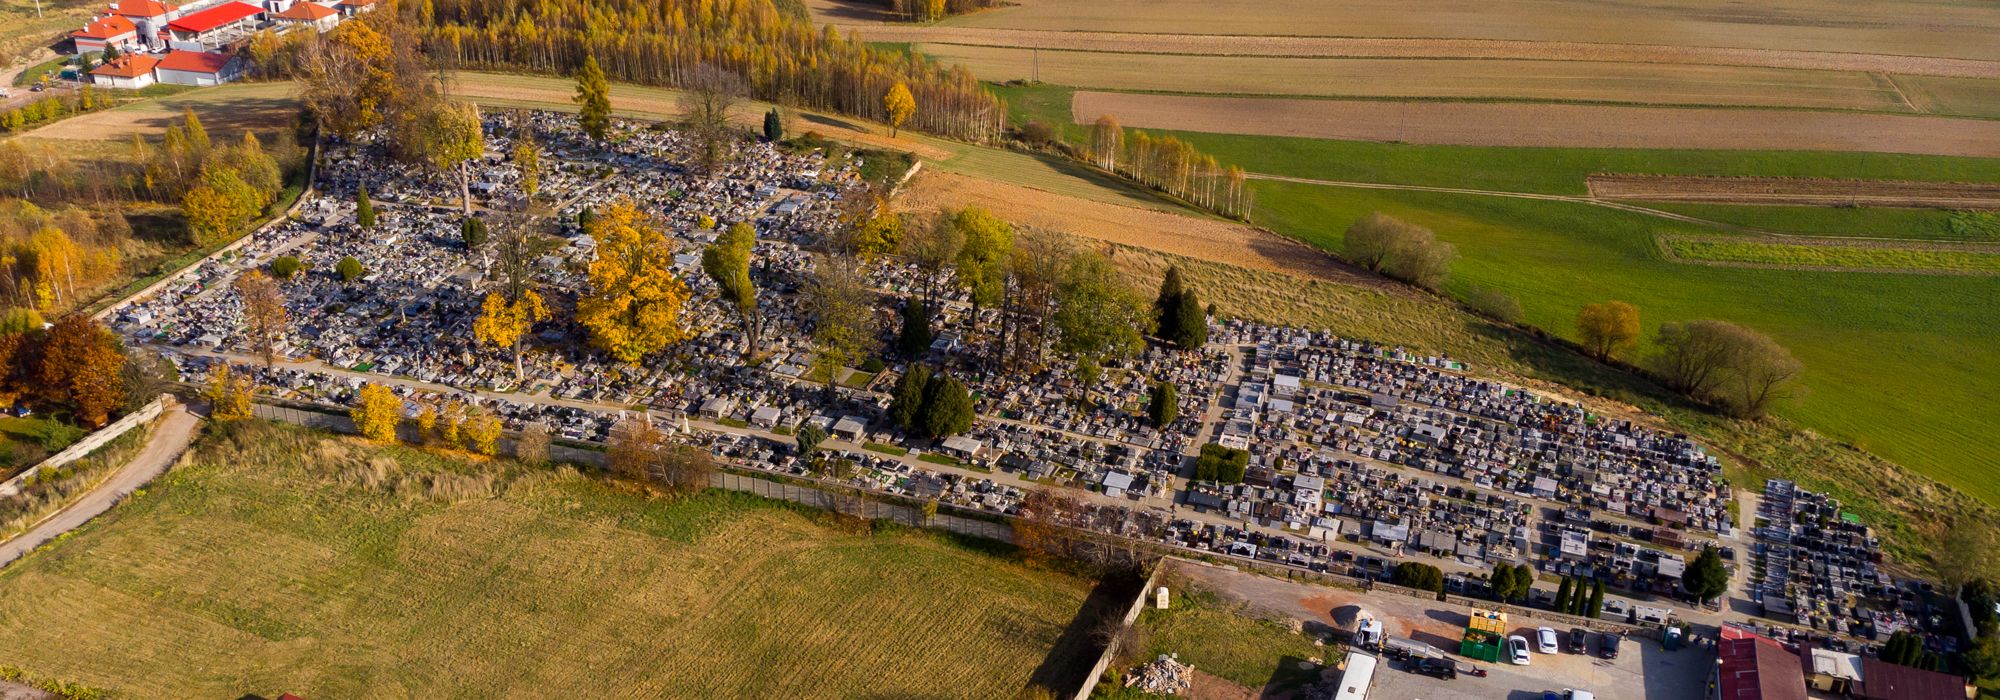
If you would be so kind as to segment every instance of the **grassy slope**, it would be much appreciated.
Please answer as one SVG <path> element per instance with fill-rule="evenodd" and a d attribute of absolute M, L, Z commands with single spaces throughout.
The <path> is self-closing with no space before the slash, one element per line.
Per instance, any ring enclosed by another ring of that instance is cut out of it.
<path fill-rule="evenodd" d="M 2000 278 L 1807 272 L 1681 265 L 1663 259 L 1652 239 L 1656 233 L 1693 230 L 1648 217 L 1583 205 L 1443 194 L 1368 191 L 1270 182 L 1257 183 L 1258 223 L 1336 251 L 1345 227 L 1370 211 L 1381 211 L 1432 228 L 1461 251 L 1450 287 L 1461 292 L 1473 283 L 1503 290 L 1520 298 L 1530 324 L 1569 335 L 1580 305 L 1615 297 L 1639 306 L 1648 336 L 1662 321 L 1714 317 L 1740 322 L 1767 332 L 1792 349 L 1808 369 L 1803 379 L 1811 394 L 1780 412 L 1841 440 L 1861 445 L 1990 501 L 2000 502 L 2000 489 L 1987 469 L 2000 461 L 2000 444 L 1983 415 L 1990 415 L 2000 379 L 1990 368 L 2000 361 L 2000 338 L 1991 331 L 1992 304 L 2000 295 Z"/>
<path fill-rule="evenodd" d="M 1736 225 L 1780 232 L 1829 236 L 1848 236 L 1952 241 L 1969 239 L 1952 231 L 1948 224 L 1952 212 L 1928 209 L 1819 207 L 1799 206 L 1764 206 L 1666 202 L 1635 202 L 1643 206 Z"/>
<path fill-rule="evenodd" d="M 382 465 L 390 484 L 418 474 L 498 472 L 401 448 L 378 449 L 293 428 L 248 423 L 228 437 L 204 439 L 197 458 L 68 540 L 0 572 L 0 662 L 107 688 L 132 697 L 217 697 L 294 692 L 310 697 L 539 697 L 593 687 L 653 697 L 840 695 L 870 693 L 1008 697 L 1022 685 L 1085 597 L 1085 582 L 1021 566 L 926 535 L 857 533 L 817 515 L 718 492 L 675 503 L 644 498 L 572 474 L 502 475 L 504 495 L 447 503 L 422 495 L 423 486 L 343 486 L 336 475 Z"/>

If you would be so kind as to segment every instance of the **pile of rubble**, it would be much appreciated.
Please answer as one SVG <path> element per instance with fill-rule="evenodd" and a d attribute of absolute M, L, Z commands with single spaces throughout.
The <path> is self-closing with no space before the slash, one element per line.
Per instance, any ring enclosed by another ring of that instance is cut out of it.
<path fill-rule="evenodd" d="M 1163 654 L 1155 660 L 1136 669 L 1127 680 L 1126 687 L 1134 687 L 1146 693 L 1162 695 L 1174 695 L 1183 693 L 1191 688 L 1194 667 L 1178 662 L 1175 655 Z"/>

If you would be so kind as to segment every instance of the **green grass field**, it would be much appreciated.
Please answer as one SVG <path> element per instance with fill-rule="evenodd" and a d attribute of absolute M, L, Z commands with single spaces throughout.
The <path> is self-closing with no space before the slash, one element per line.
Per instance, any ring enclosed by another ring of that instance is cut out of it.
<path fill-rule="evenodd" d="M 1676 260 L 1814 268 L 1837 268 L 1863 270 L 1923 271 L 1966 274 L 1992 274 L 2000 271 L 2000 255 L 1991 252 L 1945 249 L 1850 245 L 1826 245 L 1824 239 L 1816 239 L 1814 244 L 1795 243 L 1783 240 L 1765 239 L 1749 240 L 1731 237 L 1695 237 L 1665 236 L 1661 242 Z"/>
<path fill-rule="evenodd" d="M 1953 218 L 1961 213 L 1929 209 L 1740 205 L 1672 202 L 1637 202 L 1640 206 L 1693 216 L 1722 223 L 1778 232 L 1824 236 L 1841 236 L 1949 241 L 1982 241 L 2000 237 L 2000 226 L 1990 235 L 1952 226 Z"/>
<path fill-rule="evenodd" d="M 250 422 L 204 438 L 196 457 L 76 534 L 0 573 L 0 664 L 112 690 L 121 697 L 233 697 L 291 692 L 312 698 L 628 696 L 663 697 L 1011 697 L 1022 687 L 1083 602 L 1090 582 L 1033 568 L 932 535 L 856 527 L 820 513 L 718 491 L 678 502 L 645 497 L 579 475 L 466 463 L 404 448 L 378 448 L 295 428 Z"/>

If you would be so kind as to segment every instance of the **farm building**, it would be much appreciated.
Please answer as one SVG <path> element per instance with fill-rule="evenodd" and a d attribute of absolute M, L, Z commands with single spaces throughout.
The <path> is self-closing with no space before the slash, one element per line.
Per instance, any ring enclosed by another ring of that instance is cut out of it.
<path fill-rule="evenodd" d="M 144 54 L 129 54 L 121 56 L 90 71 L 91 83 L 113 88 L 128 89 L 141 89 L 156 83 L 155 67 L 160 63 L 160 59 Z"/>
<path fill-rule="evenodd" d="M 243 73 L 242 61 L 236 57 L 223 54 L 176 50 L 161 59 L 155 69 L 155 76 L 158 82 L 165 84 L 201 86 L 212 86 L 232 81 Z"/>
<path fill-rule="evenodd" d="M 155 48 L 163 46 L 166 26 L 180 11 L 177 6 L 162 3 L 157 0 L 122 0 L 110 5 L 108 14 L 124 17 L 133 23 L 138 29 L 138 42 L 147 46 Z"/>
<path fill-rule="evenodd" d="M 313 2 L 298 2 L 286 9 L 271 16 L 273 21 L 282 26 L 310 28 L 319 32 L 325 32 L 337 25 L 340 20 L 340 13 L 330 7 Z"/>
<path fill-rule="evenodd" d="M 178 50 L 207 51 L 246 37 L 253 32 L 265 11 L 262 7 L 242 2 L 228 2 L 170 20 L 167 27 L 171 47 Z"/>
<path fill-rule="evenodd" d="M 75 44 L 77 53 L 101 52 L 108 46 L 126 47 L 136 43 L 139 37 L 138 28 L 132 21 L 122 16 L 112 15 L 94 20 L 70 34 Z"/>

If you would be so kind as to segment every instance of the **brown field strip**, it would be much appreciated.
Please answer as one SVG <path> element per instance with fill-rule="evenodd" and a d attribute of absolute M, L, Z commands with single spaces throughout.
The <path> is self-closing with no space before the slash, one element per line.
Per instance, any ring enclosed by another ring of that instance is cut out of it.
<path fill-rule="evenodd" d="M 1857 71 L 1983 79 L 2000 76 L 2000 61 L 1822 51 L 1550 41 L 1210 35 L 1196 34 L 1152 34 L 1087 31 L 1022 30 L 940 26 L 880 25 L 840 25 L 841 29 L 858 31 L 868 41 L 923 43 L 1130 53 L 1155 53 L 1224 56 L 1267 56 L 1357 58 L 1423 58 L 1588 61 Z"/>
<path fill-rule="evenodd" d="M 574 81 L 561 77 L 461 71 L 452 74 L 453 93 L 491 107 L 519 107 L 539 109 L 573 110 Z M 894 138 L 874 130 L 878 126 L 846 118 L 807 112 L 786 108 L 787 134 L 800 134 L 815 131 L 828 138 L 880 148 L 899 150 L 934 159 L 951 157 L 952 153 L 936 146 L 907 138 Z M 679 115 L 678 90 L 618 83 L 614 85 L 610 100 L 614 112 L 624 116 L 645 119 L 669 119 Z M 746 127 L 760 128 L 763 114 L 771 105 L 759 102 L 746 102 L 733 112 L 733 120 Z"/>
<path fill-rule="evenodd" d="M 2000 60 L 2000 8 L 1991 3 L 1956 0 L 1884 0 L 1860 4 L 1838 0 L 1778 0 L 1749 4 L 1718 0 L 1654 0 L 1642 3 L 1607 3 L 1594 0 L 1434 0 L 1415 7 L 1402 0 L 1345 0 L 1338 2 L 1302 2 L 1294 0 L 1012 0 L 1014 6 L 947 19 L 944 24 L 957 27 L 1206 35 L 1510 40 L 1530 42 L 1572 42 L 1764 49 Z"/>
<path fill-rule="evenodd" d="M 1536 60 L 1326 58 L 1120 53 L 923 44 L 917 50 L 945 62 L 965 66 L 981 79 L 1000 82 L 1038 77 L 1045 82 L 1081 88 L 1132 91 L 1335 97 L 1503 99 L 1651 104 L 1789 107 L 1895 112 L 1914 112 L 1891 83 L 1871 73 L 1724 66 Z"/>
<path fill-rule="evenodd" d="M 124 105 L 108 110 L 71 117 L 25 133 L 29 137 L 45 139 L 125 142 L 135 134 L 154 136 L 179 123 L 185 111 L 192 109 L 211 134 L 234 135 L 244 130 L 266 130 L 286 127 L 296 117 L 298 107 L 291 82 L 274 83 L 238 83 L 195 90 Z"/>
<path fill-rule="evenodd" d="M 1072 115 L 1081 124 L 1110 113 L 1128 127 L 1318 138 L 1460 145 L 1557 147 L 1860 151 L 1986 157 L 2000 157 L 2000 121 L 1859 113 L 1586 105 L 1407 102 L 1189 96 L 1078 91 L 1073 96 Z"/>
<path fill-rule="evenodd" d="M 869 41 L 923 43 L 1133 53 L 1157 53 L 1224 56 L 1265 56 L 1367 58 L 1424 58 L 1591 61 L 1856 71 L 1988 79 L 2000 74 L 2000 61 L 1818 51 L 1575 42 L 1495 40 L 1147 34 L 1082 31 L 1019 30 L 939 26 L 881 25 L 840 25 L 843 30 L 856 30 Z"/>
<path fill-rule="evenodd" d="M 1877 180 L 1849 180 L 1746 177 L 1724 177 L 1597 174 L 1586 180 L 1592 197 L 1622 200 L 1780 205 L 1905 207 L 1912 208 L 1970 209 L 2000 208 L 2000 183 L 1949 183 Z"/>
<path fill-rule="evenodd" d="M 978 205 L 1017 225 L 1052 230 L 1086 238 L 1246 268 L 1276 272 L 1383 290 L 1400 289 L 1378 277 L 1350 269 L 1315 248 L 1248 225 L 1102 202 L 948 172 L 927 169 L 919 174 L 895 201 L 899 210 L 923 214 Z"/>

